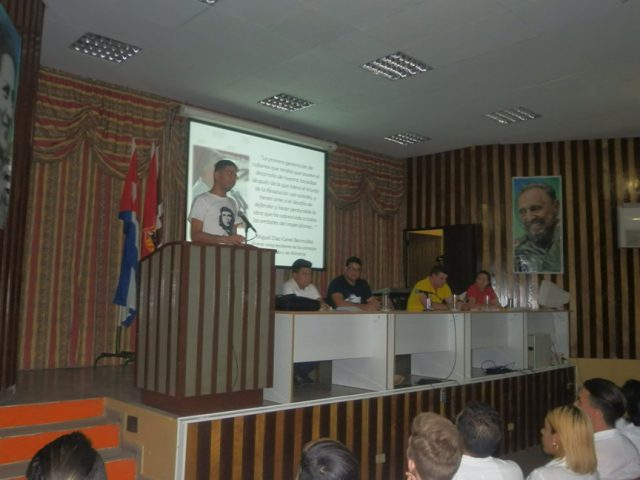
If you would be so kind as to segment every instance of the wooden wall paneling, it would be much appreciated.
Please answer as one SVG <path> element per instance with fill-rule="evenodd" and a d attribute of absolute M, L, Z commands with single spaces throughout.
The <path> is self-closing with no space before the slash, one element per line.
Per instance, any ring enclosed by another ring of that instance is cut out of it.
<path fill-rule="evenodd" d="M 500 453 L 509 453 L 538 444 L 540 429 L 547 411 L 559 405 L 571 403 L 574 398 L 574 367 L 566 367 L 545 372 L 489 380 L 481 382 L 410 392 L 401 392 L 379 397 L 339 401 L 335 403 L 288 409 L 190 424 L 187 431 L 188 443 L 186 449 L 186 478 L 265 479 L 295 478 L 303 446 L 309 441 L 322 437 L 334 438 L 348 446 L 360 461 L 362 479 L 404 478 L 405 456 L 412 419 L 421 411 L 435 411 L 453 420 L 469 401 L 484 401 L 494 406 L 500 413 L 506 426 Z M 387 456 L 385 463 L 376 463 L 376 455 L 383 453 Z M 513 430 L 506 429 L 509 423 L 513 424 Z"/>
<path fill-rule="evenodd" d="M 37 76 L 40 60 L 42 29 L 45 8 L 42 0 L 2 0 L 1 2 L 14 24 L 22 39 L 18 92 L 15 109 L 11 189 L 9 210 L 4 230 L 0 230 L 0 392 L 14 385 L 16 377 L 19 327 L 18 322 L 22 288 L 22 263 L 24 252 L 25 213 L 24 208 L 27 203 L 31 157 L 31 134 L 37 84 Z"/>
<path fill-rule="evenodd" d="M 617 248 L 616 209 L 622 202 L 637 202 L 640 198 L 640 138 L 625 138 L 553 142 L 537 144 L 478 146 L 461 150 L 407 159 L 407 175 L 411 180 L 407 194 L 407 229 L 418 228 L 428 225 L 446 225 L 452 223 L 478 223 L 481 227 L 480 265 L 495 273 L 497 293 L 502 300 L 514 296 L 517 304 L 525 307 L 536 304 L 540 282 L 544 279 L 552 281 L 570 292 L 570 330 L 571 356 L 603 358 L 638 358 L 640 353 L 640 266 L 640 249 L 621 249 Z M 560 175 L 563 179 L 564 261 L 565 274 L 513 274 L 511 235 L 512 225 L 511 178 L 515 176 L 535 176 Z"/>

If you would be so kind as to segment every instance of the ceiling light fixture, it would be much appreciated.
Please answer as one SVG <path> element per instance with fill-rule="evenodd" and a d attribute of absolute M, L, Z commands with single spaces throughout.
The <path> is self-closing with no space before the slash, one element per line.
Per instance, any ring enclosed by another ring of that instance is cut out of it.
<path fill-rule="evenodd" d="M 502 125 L 507 125 L 519 122 L 531 120 L 542 117 L 541 115 L 531 110 L 524 107 L 516 107 L 512 108 L 489 113 L 484 115 L 484 116 L 493 120 Z"/>
<path fill-rule="evenodd" d="M 200 2 L 208 5 L 212 5 L 216 3 L 218 1 L 216 0 L 197 0 L 200 1 Z"/>
<path fill-rule="evenodd" d="M 415 144 L 420 143 L 431 140 L 429 137 L 425 137 L 419 134 L 411 132 L 406 132 L 402 133 L 398 133 L 390 136 L 384 137 L 385 140 L 396 143 L 403 146 Z"/>
<path fill-rule="evenodd" d="M 376 75 L 381 75 L 391 80 L 396 80 L 405 78 L 429 71 L 433 69 L 431 66 L 417 60 L 402 52 L 398 52 L 376 59 L 360 66 L 364 69 Z"/>
<path fill-rule="evenodd" d="M 127 60 L 141 51 L 141 48 L 93 33 L 86 33 L 68 47 L 77 52 L 85 54 L 104 60 L 113 62 L 119 64 Z"/>
<path fill-rule="evenodd" d="M 272 108 L 282 111 L 291 112 L 307 108 L 315 104 L 304 99 L 283 93 L 281 93 L 257 102 L 263 105 Z"/>

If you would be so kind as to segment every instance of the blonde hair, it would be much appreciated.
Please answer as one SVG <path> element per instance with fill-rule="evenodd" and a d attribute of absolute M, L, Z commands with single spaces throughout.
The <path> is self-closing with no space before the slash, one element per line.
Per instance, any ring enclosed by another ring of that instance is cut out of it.
<path fill-rule="evenodd" d="M 412 423 L 412 429 L 407 452 L 407 457 L 415 463 L 417 472 L 421 480 L 447 480 L 452 478 L 459 466 L 462 454 L 462 441 L 455 426 L 447 419 L 435 413 L 429 412 L 417 415 Z"/>
<path fill-rule="evenodd" d="M 590 419 L 577 407 L 571 405 L 556 408 L 547 413 L 545 420 L 551 429 L 559 438 L 559 456 L 564 456 L 569 469 L 578 474 L 585 474 L 592 473 L 596 470 L 597 464 L 594 442 L 594 433 Z"/>

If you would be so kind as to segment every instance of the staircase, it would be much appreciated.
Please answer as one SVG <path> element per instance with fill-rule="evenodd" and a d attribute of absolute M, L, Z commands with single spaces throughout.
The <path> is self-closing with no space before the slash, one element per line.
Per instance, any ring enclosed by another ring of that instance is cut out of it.
<path fill-rule="evenodd" d="M 104 461 L 109 480 L 134 480 L 136 476 L 136 455 L 120 447 L 120 423 L 116 420 L 105 416 L 104 398 L 92 399 L 30 404 L 0 407 L 0 480 L 12 480 L 23 479 L 30 459 L 43 446 L 62 435 L 76 431 L 81 431 L 90 439 L 93 447 L 99 451 Z"/>

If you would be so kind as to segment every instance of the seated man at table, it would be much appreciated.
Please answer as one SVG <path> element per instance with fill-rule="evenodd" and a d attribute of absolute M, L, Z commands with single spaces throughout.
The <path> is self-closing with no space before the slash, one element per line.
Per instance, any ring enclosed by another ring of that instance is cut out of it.
<path fill-rule="evenodd" d="M 283 295 L 289 295 L 293 294 L 297 296 L 317 300 L 320 304 L 320 310 L 328 310 L 330 308 L 321 296 L 317 288 L 311 283 L 312 277 L 312 263 L 304 259 L 297 259 L 292 265 L 292 275 L 290 279 L 283 284 Z"/>
<path fill-rule="evenodd" d="M 311 283 L 312 275 L 312 263 L 304 259 L 297 259 L 292 265 L 292 276 L 283 286 L 283 295 L 293 295 L 319 301 L 321 310 L 327 310 L 331 308 L 325 303 L 316 287 Z M 294 364 L 294 375 L 293 380 L 295 385 L 303 385 L 315 383 L 310 375 L 317 366 L 317 362 L 300 362 Z"/>
<path fill-rule="evenodd" d="M 432 310 L 447 310 L 453 306 L 453 295 L 451 290 L 446 282 L 448 275 L 443 266 L 434 266 L 429 276 L 417 282 L 410 294 L 407 304 L 407 311 L 417 312 L 426 310 L 425 304 L 428 297 Z"/>
<path fill-rule="evenodd" d="M 352 256 L 347 259 L 343 275 L 338 276 L 330 282 L 328 289 L 328 301 L 334 308 L 341 309 L 355 310 L 378 311 L 380 306 L 379 301 L 372 294 L 371 288 L 367 282 L 360 278 L 362 270 L 362 262 L 358 257 Z"/>

